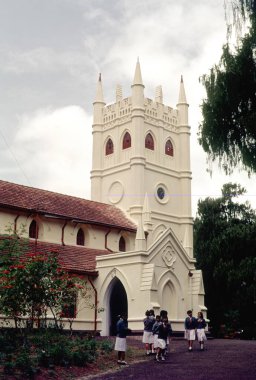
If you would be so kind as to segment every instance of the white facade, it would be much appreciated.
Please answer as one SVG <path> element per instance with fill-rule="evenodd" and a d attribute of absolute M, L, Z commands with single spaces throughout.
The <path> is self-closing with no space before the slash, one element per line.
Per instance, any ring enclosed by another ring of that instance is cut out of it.
<path fill-rule="evenodd" d="M 115 103 L 106 106 L 103 97 L 101 77 L 99 79 L 94 107 L 93 136 L 93 158 L 91 176 L 91 188 L 92 200 L 113 204 L 125 211 L 136 223 L 138 227 L 135 243 L 135 251 L 109 255 L 97 259 L 97 267 L 99 275 L 96 281 L 100 301 L 105 310 L 100 319 L 103 334 L 108 334 L 112 312 L 110 302 L 111 291 L 117 280 L 121 282 L 127 295 L 129 326 L 134 330 L 141 330 L 143 317 L 146 309 L 155 309 L 156 313 L 163 309 L 168 310 L 174 329 L 182 330 L 186 310 L 191 308 L 195 311 L 204 310 L 204 291 L 201 271 L 195 270 L 195 260 L 193 256 L 193 223 L 191 211 L 190 129 L 188 122 L 188 107 L 182 77 L 181 79 L 178 103 L 175 109 L 163 104 L 162 90 L 160 86 L 156 89 L 155 101 L 144 97 L 144 89 L 139 62 L 137 62 L 132 89 L 131 97 L 123 98 L 121 87 L 117 86 Z M 144 143 L 150 133 L 154 145 L 147 149 Z M 124 148 L 124 136 L 128 132 L 130 136 L 130 144 Z M 172 154 L 166 154 L 165 145 L 171 142 Z M 110 140 L 113 144 L 108 146 Z"/>

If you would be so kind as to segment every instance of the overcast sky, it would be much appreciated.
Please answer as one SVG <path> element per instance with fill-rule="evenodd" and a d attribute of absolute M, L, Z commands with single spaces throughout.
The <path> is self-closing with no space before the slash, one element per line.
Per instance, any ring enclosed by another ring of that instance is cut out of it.
<path fill-rule="evenodd" d="M 165 104 L 176 107 L 181 73 L 184 78 L 187 99 L 190 105 L 192 184 L 192 196 L 193 214 L 196 214 L 198 198 L 221 196 L 221 186 L 227 182 L 238 182 L 247 189 L 246 199 L 256 208 L 256 197 L 255 174 L 250 180 L 245 172 L 236 172 L 229 178 L 214 164 L 212 178 L 207 172 L 206 155 L 197 142 L 197 131 L 201 119 L 200 106 L 205 91 L 199 81 L 200 76 L 209 72 L 210 67 L 219 60 L 222 46 L 225 42 L 226 30 L 223 0 L 23 0 L 0 0 L 0 179 L 68 194 L 90 198 L 90 191 L 92 103 L 95 95 L 98 72 L 102 73 L 105 102 L 110 103 L 115 101 L 116 84 L 122 84 L 124 97 L 130 96 L 136 60 L 140 59 L 146 97 L 154 98 L 156 85 L 162 85 Z"/>

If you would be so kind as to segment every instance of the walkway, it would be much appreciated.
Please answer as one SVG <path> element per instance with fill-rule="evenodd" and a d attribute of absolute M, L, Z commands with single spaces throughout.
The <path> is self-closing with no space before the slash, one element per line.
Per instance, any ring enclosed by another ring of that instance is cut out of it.
<path fill-rule="evenodd" d="M 93 380 L 127 380 L 131 379 L 138 380 L 209 380 L 256 380 L 256 341 L 228 340 L 221 340 L 216 339 L 207 341 L 206 351 L 198 351 L 198 345 L 195 344 L 193 352 L 186 351 L 186 342 L 183 340 L 172 340 L 170 348 L 170 352 L 166 361 L 159 363 L 155 362 L 154 357 L 149 357 L 143 362 L 122 367 L 116 372 L 93 377 Z"/>

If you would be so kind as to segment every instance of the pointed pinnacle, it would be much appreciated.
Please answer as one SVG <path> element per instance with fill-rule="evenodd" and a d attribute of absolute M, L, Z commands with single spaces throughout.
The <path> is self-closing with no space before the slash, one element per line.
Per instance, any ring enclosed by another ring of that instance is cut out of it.
<path fill-rule="evenodd" d="M 187 101 L 185 91 L 183 79 L 183 76 L 181 76 L 181 80 L 180 85 L 179 95 L 178 104 L 187 104 Z"/>
<path fill-rule="evenodd" d="M 105 103 L 104 102 L 103 91 L 102 87 L 101 72 L 99 75 L 99 80 L 98 78 L 96 93 L 95 102 Z"/>
<path fill-rule="evenodd" d="M 134 78 L 133 85 L 143 85 L 141 73 L 140 63 L 139 61 L 139 57 L 136 64 L 136 66 Z"/>

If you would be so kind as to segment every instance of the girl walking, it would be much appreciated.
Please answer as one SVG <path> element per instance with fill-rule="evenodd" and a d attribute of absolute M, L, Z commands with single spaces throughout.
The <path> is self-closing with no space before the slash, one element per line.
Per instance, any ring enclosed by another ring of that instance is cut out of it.
<path fill-rule="evenodd" d="M 188 310 L 187 313 L 188 316 L 186 317 L 185 322 L 185 338 L 188 342 L 188 350 L 191 351 L 192 351 L 193 342 L 195 339 L 195 330 L 197 326 L 197 320 L 196 318 L 192 316 L 192 310 Z"/>
<path fill-rule="evenodd" d="M 172 333 L 172 330 L 170 322 L 169 324 L 167 318 L 163 318 L 162 321 L 159 326 L 158 333 L 157 347 L 156 351 L 157 351 L 156 357 L 156 361 L 159 362 L 161 357 L 162 362 L 163 361 L 165 361 L 164 353 L 166 348 L 167 342 L 168 337 L 170 337 Z"/>
<path fill-rule="evenodd" d="M 198 312 L 197 321 L 197 327 L 196 334 L 197 332 L 197 337 L 200 347 L 201 350 L 204 350 L 204 341 L 207 340 L 205 332 L 206 322 L 204 318 L 203 319 L 203 314 L 202 312 Z"/>

